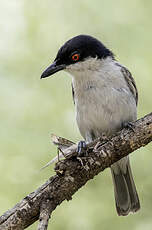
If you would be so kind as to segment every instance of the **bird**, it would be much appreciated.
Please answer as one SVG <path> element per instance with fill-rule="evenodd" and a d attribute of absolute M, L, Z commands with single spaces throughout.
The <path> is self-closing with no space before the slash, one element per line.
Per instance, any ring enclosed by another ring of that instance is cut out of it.
<path fill-rule="evenodd" d="M 108 48 L 98 39 L 89 35 L 82 34 L 76 36 L 65 42 L 65 43 L 59 50 L 53 63 L 42 73 L 41 78 L 49 77 L 59 71 L 64 70 L 72 76 L 72 92 L 76 113 L 76 119 L 79 130 L 84 140 L 79 142 L 79 150 L 85 147 L 85 143 L 89 143 L 102 135 L 103 133 L 107 135 L 112 135 L 123 128 L 133 124 L 131 123 L 137 119 L 137 113 L 138 93 L 135 81 L 128 69 L 117 61 L 112 51 Z M 131 169 L 129 157 L 127 156 L 110 166 L 114 188 L 114 194 L 117 214 L 120 216 L 125 216 L 131 213 L 137 212 L 140 208 L 140 203 L 133 177 Z"/>

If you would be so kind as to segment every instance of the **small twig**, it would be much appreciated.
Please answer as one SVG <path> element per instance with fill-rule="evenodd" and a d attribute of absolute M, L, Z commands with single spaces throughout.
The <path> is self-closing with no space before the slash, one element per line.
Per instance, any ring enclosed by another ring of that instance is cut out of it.
<path fill-rule="evenodd" d="M 57 149 L 57 153 L 58 163 L 60 161 L 59 150 L 59 146 Z"/>
<path fill-rule="evenodd" d="M 43 201 L 40 209 L 39 222 L 37 230 L 47 230 L 48 224 L 50 217 L 52 209 L 52 202 L 48 199 L 45 201 Z"/>
<path fill-rule="evenodd" d="M 64 151 L 61 151 L 63 150 L 59 147 L 58 146 L 58 150 L 61 152 L 65 159 L 66 159 L 66 154 L 65 156 Z M 60 160 L 59 154 L 58 157 Z"/>

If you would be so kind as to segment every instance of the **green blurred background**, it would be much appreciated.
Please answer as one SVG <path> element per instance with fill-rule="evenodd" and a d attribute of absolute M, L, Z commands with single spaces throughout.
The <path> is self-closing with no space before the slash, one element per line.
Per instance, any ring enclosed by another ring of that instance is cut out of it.
<path fill-rule="evenodd" d="M 143 116 L 151 111 L 152 75 L 152 1 L 134 0 L 96 0 L 78 1 L 70 0 L 46 1 L 38 0 L 15 0 L 11 1 L 1 1 L 0 6 L 0 123 L 0 215 L 43 183 L 53 174 L 53 166 L 39 173 L 40 168 L 56 154 L 56 150 L 50 141 L 50 134 L 53 133 L 77 141 L 81 139 L 75 120 L 74 109 L 71 93 L 71 79 L 64 71 L 51 78 L 40 80 L 41 73 L 53 60 L 60 46 L 68 39 L 79 34 L 89 34 L 103 41 L 115 53 L 118 60 L 130 69 L 136 81 L 139 93 L 138 117 Z M 137 214 L 124 217 L 118 217 L 115 210 L 112 181 L 109 169 L 96 177 L 73 196 L 73 201 L 65 202 L 59 207 L 54 212 L 48 229 L 85 230 L 99 229 L 148 230 L 152 229 L 152 183 L 151 150 L 150 145 L 137 151 L 131 157 L 133 171 L 141 202 L 141 210 Z M 36 230 L 36 223 L 27 229 Z"/>

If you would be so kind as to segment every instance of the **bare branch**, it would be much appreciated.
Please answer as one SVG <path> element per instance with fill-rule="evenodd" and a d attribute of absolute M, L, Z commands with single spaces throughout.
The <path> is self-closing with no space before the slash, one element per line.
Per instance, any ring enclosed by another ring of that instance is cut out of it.
<path fill-rule="evenodd" d="M 39 222 L 38 229 L 39 230 L 46 230 L 48 226 L 49 219 L 52 211 L 53 211 L 54 204 L 50 201 L 52 200 L 47 199 L 45 202 L 44 200 L 40 208 Z"/>
<path fill-rule="evenodd" d="M 108 140 L 104 140 L 89 144 L 88 148 L 89 156 L 85 157 L 82 157 L 80 162 L 75 156 L 76 155 L 75 150 L 72 150 L 68 156 L 69 158 L 57 163 L 55 167 L 56 175 L 53 176 L 34 192 L 30 194 L 21 201 L 13 208 L 9 210 L 0 217 L 0 230 L 13 230 L 24 229 L 33 223 L 40 218 L 38 229 L 47 229 L 47 226 L 50 213 L 59 205 L 65 200 L 69 200 L 72 199 L 72 195 L 88 181 L 98 174 L 106 168 L 111 166 L 115 162 L 119 160 L 130 153 L 141 147 L 146 145 L 152 141 L 152 113 L 140 119 L 134 123 L 134 131 L 128 129 L 124 129 Z"/>

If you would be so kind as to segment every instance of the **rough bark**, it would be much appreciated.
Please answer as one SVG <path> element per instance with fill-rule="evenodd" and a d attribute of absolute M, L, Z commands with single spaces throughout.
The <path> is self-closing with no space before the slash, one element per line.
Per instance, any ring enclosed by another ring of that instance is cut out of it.
<path fill-rule="evenodd" d="M 72 195 L 88 181 L 115 162 L 139 148 L 144 146 L 152 141 L 152 113 L 151 113 L 135 122 L 133 130 L 125 128 L 114 136 L 108 139 L 98 139 L 98 141 L 89 144 L 87 152 L 89 153 L 88 156 L 83 157 L 78 159 L 76 157 L 76 149 L 72 150 L 66 159 L 62 161 L 57 163 L 55 167 L 56 175 L 53 176 L 40 187 L 35 191 L 30 194 L 17 204 L 11 209 L 4 213 L 0 218 L 0 230 L 26 229 L 26 228 L 40 218 L 38 229 L 47 229 L 48 220 L 53 210 L 65 200 L 69 200 L 72 199 Z"/>

